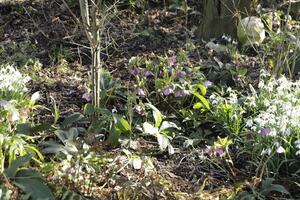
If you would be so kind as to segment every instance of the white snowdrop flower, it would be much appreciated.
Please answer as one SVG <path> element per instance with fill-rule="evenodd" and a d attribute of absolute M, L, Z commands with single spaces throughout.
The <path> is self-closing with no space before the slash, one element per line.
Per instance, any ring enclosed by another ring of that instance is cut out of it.
<path fill-rule="evenodd" d="M 264 99 L 263 103 L 266 107 L 270 106 L 270 101 L 268 99 Z"/>
<path fill-rule="evenodd" d="M 228 87 L 227 90 L 228 93 L 231 93 L 233 91 L 231 87 Z"/>
<path fill-rule="evenodd" d="M 277 140 L 275 143 L 274 141 L 274 146 L 278 148 L 279 146 L 280 148 L 280 144 Z"/>
<path fill-rule="evenodd" d="M 256 105 L 256 98 L 253 96 L 250 96 L 246 97 L 246 103 L 251 107 L 255 107 Z"/>
<path fill-rule="evenodd" d="M 294 142 L 296 148 L 300 149 L 300 139 L 299 139 Z"/>
<path fill-rule="evenodd" d="M 259 129 L 255 126 L 252 126 L 250 129 L 255 132 L 259 131 L 257 130 Z"/>
<path fill-rule="evenodd" d="M 18 121 L 20 118 L 19 112 L 13 112 L 10 119 L 12 122 Z"/>
<path fill-rule="evenodd" d="M 261 80 L 258 85 L 258 89 L 259 87 L 260 89 L 264 87 L 264 82 L 265 81 Z"/>
<path fill-rule="evenodd" d="M 260 73 L 261 78 L 269 77 L 270 75 L 270 74 L 267 70 L 263 69 L 262 70 L 261 68 Z"/>
<path fill-rule="evenodd" d="M 230 94 L 228 99 L 228 103 L 231 104 L 237 104 L 238 102 L 237 94 L 231 93 Z"/>
<path fill-rule="evenodd" d="M 38 92 L 35 92 L 31 97 L 31 101 L 34 102 L 38 101 L 41 97 L 39 90 Z"/>
<path fill-rule="evenodd" d="M 271 133 L 270 131 L 269 135 L 274 137 L 275 136 L 277 135 L 277 132 L 275 128 L 271 128 Z"/>
<path fill-rule="evenodd" d="M 261 156 L 266 155 L 270 155 L 272 151 L 270 148 L 266 148 L 268 149 L 263 149 L 261 153 Z"/>
<path fill-rule="evenodd" d="M 129 63 L 132 63 L 136 61 L 137 59 L 137 57 L 133 57 L 135 56 L 131 57 L 129 60 Z"/>
<path fill-rule="evenodd" d="M 250 90 L 253 95 L 256 95 L 257 92 L 256 91 L 252 85 L 250 83 L 249 86 Z"/>
<path fill-rule="evenodd" d="M 253 121 L 254 120 L 250 119 L 246 121 L 246 126 L 248 127 L 252 127 L 253 125 Z"/>
<path fill-rule="evenodd" d="M 31 80 L 32 79 L 28 76 L 25 76 L 23 75 L 16 69 L 12 66 L 8 65 L 4 66 L 0 66 L 0 90 L 4 90 L 18 92 L 23 92 L 27 91 L 27 89 L 25 85 L 27 82 Z"/>
<path fill-rule="evenodd" d="M 277 153 L 281 154 L 284 153 L 285 153 L 285 149 L 281 146 L 279 148 L 278 146 Z"/>

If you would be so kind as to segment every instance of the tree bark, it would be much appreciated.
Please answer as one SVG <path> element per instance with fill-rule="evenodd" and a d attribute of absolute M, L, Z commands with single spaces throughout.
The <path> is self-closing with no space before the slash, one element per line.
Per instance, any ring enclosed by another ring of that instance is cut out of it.
<path fill-rule="evenodd" d="M 250 15 L 253 13 L 253 6 L 256 2 L 256 0 L 204 0 L 203 19 L 201 24 L 198 30 L 198 35 L 202 38 L 206 40 L 212 38 L 216 38 L 226 34 L 236 38 L 236 27 L 239 17 L 242 17 Z"/>

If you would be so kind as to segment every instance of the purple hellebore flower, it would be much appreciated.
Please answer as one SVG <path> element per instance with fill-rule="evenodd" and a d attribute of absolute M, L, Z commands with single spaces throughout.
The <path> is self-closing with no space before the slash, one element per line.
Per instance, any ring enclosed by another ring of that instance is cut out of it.
<path fill-rule="evenodd" d="M 181 97 L 185 95 L 184 91 L 183 90 L 179 90 L 175 93 L 175 97 Z"/>
<path fill-rule="evenodd" d="M 224 154 L 224 149 L 222 148 L 216 148 L 215 151 L 216 156 L 220 157 L 221 156 Z"/>
<path fill-rule="evenodd" d="M 82 96 L 83 100 L 84 99 L 88 102 L 92 101 L 92 96 L 88 93 L 84 93 Z"/>
<path fill-rule="evenodd" d="M 144 115 L 146 114 L 144 109 L 139 105 L 135 105 L 134 109 L 136 112 L 142 116 L 146 116 Z"/>
<path fill-rule="evenodd" d="M 168 59 L 168 65 L 171 66 L 175 66 L 176 64 L 176 59 L 177 61 L 176 56 L 177 55 L 174 55 Z"/>
<path fill-rule="evenodd" d="M 210 147 L 207 147 L 203 150 L 203 154 L 209 157 L 213 154 L 211 153 L 213 153 L 211 148 Z"/>
<path fill-rule="evenodd" d="M 149 77 L 153 77 L 154 75 L 152 71 L 148 70 L 145 72 L 145 77 L 148 78 Z"/>
<path fill-rule="evenodd" d="M 140 71 L 140 69 L 138 68 L 132 68 L 134 69 L 130 70 L 130 74 L 133 76 L 135 76 L 139 75 Z"/>
<path fill-rule="evenodd" d="M 186 72 L 182 71 L 178 71 L 176 74 L 176 77 L 179 78 L 184 78 L 186 76 Z"/>
<path fill-rule="evenodd" d="M 261 128 L 260 134 L 262 137 L 266 137 L 270 134 L 271 130 L 270 128 L 263 128 L 262 130 Z"/>
<path fill-rule="evenodd" d="M 163 71 L 159 71 L 158 75 L 160 78 L 164 77 L 164 72 Z"/>
<path fill-rule="evenodd" d="M 214 84 L 210 81 L 206 81 L 202 84 L 207 88 L 208 88 L 212 86 Z"/>
<path fill-rule="evenodd" d="M 169 96 L 170 94 L 174 93 L 174 91 L 172 87 L 170 86 L 168 86 L 164 88 L 163 93 L 165 96 Z"/>
<path fill-rule="evenodd" d="M 137 88 L 136 92 L 138 96 L 144 98 L 146 95 L 144 90 L 140 88 Z"/>

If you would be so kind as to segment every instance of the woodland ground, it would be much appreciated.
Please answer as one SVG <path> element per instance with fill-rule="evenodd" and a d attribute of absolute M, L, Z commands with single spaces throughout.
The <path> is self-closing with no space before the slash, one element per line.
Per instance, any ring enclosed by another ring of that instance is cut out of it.
<path fill-rule="evenodd" d="M 68 10 L 59 0 L 40 4 L 8 5 L 0 5 L 0 59 L 1 63 L 12 62 L 19 66 L 20 70 L 30 75 L 34 79 L 29 83 L 30 93 L 41 91 L 43 98 L 38 103 L 48 108 L 52 107 L 50 95 L 55 99 L 60 108 L 62 121 L 67 115 L 76 111 L 80 112 L 86 102 L 82 97 L 86 91 L 90 60 L 88 45 L 84 35 Z M 118 18 L 108 23 L 109 36 L 108 41 L 112 44 L 104 50 L 102 56 L 106 68 L 110 70 L 114 78 L 130 85 L 128 69 L 126 67 L 129 59 L 133 56 L 144 56 L 149 58 L 174 52 L 192 41 L 196 48 L 188 54 L 197 65 L 212 66 L 207 71 L 215 81 L 224 81 L 235 86 L 235 81 L 256 84 L 258 76 L 258 58 L 252 55 L 243 55 L 237 59 L 225 54 L 218 54 L 212 53 L 205 47 L 205 43 L 194 36 L 192 24 L 196 24 L 201 15 L 191 15 L 187 27 L 184 17 L 172 12 L 154 6 L 144 12 L 127 8 L 122 9 Z M 153 144 L 141 139 L 138 154 L 151 156 L 155 169 L 152 173 L 147 173 L 143 170 L 135 170 L 124 163 L 124 155 L 121 148 L 111 148 L 104 142 L 83 137 L 83 139 L 106 159 L 99 177 L 93 177 L 102 188 L 93 192 L 93 199 L 117 199 L 122 192 L 139 191 L 145 199 L 199 199 L 198 193 L 202 186 L 209 192 L 205 193 L 207 199 L 215 199 L 222 194 L 229 193 L 234 190 L 234 184 L 247 180 L 251 184 L 255 184 L 255 180 L 249 177 L 247 170 L 243 168 L 243 160 L 236 163 L 235 171 L 236 177 L 230 174 L 202 161 L 197 149 L 186 149 L 175 144 L 176 153 L 170 156 L 165 154 L 151 155 L 150 148 L 155 148 Z M 225 73 L 215 74 L 211 72 L 217 64 L 216 59 L 225 64 L 230 63 L 239 68 L 247 68 L 248 72 L 243 80 L 234 80 L 232 76 Z M 59 183 L 50 172 L 45 175 L 49 183 L 53 188 L 58 183 L 78 193 L 84 193 L 83 189 L 71 183 Z M 51 111 L 46 109 L 38 109 L 35 122 L 52 121 Z M 71 8 L 75 15 L 79 16 L 77 4 Z M 117 103 L 110 108 L 121 106 Z M 148 182 L 152 183 L 149 189 Z M 41 63 L 40 67 L 35 63 Z"/>

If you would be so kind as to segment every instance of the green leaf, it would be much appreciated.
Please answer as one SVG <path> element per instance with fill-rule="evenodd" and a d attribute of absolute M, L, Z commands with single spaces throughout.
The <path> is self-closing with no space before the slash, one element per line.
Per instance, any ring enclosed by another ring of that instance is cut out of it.
<path fill-rule="evenodd" d="M 44 154 L 55 154 L 59 152 L 61 152 L 65 154 L 66 155 L 68 155 L 69 154 L 67 150 L 66 150 L 64 145 L 59 144 L 54 141 L 46 141 L 48 142 L 44 142 L 42 145 L 46 147 L 41 150 L 41 152 Z"/>
<path fill-rule="evenodd" d="M 197 92 L 192 93 L 199 99 L 200 99 L 200 100 L 207 109 L 210 109 L 209 103 L 208 102 L 205 97 L 204 97 L 200 94 Z"/>
<path fill-rule="evenodd" d="M 277 184 L 271 184 L 270 187 L 266 188 L 262 190 L 261 191 L 262 194 L 267 195 L 271 192 L 278 192 L 280 193 L 289 195 L 290 194 L 286 189 L 284 186 Z"/>
<path fill-rule="evenodd" d="M 131 132 L 131 127 L 128 121 L 123 118 L 122 116 L 115 114 L 113 114 L 113 119 L 114 117 L 115 126 L 123 133 L 125 133 L 130 134 Z"/>
<path fill-rule="evenodd" d="M 35 125 L 37 126 L 32 126 L 28 123 L 20 123 L 22 124 L 18 124 L 16 130 L 18 134 L 31 135 L 35 133 L 41 132 L 44 131 L 51 129 L 51 124 L 46 123 Z"/>
<path fill-rule="evenodd" d="M 12 191 L 9 189 L 4 185 L 0 185 L 0 199 L 3 200 L 10 200 L 11 198 Z"/>
<path fill-rule="evenodd" d="M 180 130 L 180 128 L 173 122 L 167 121 L 163 121 L 161 126 L 159 130 L 159 132 L 169 129 L 176 129 Z"/>
<path fill-rule="evenodd" d="M 49 188 L 45 185 L 44 181 L 40 178 L 36 177 L 37 173 L 32 171 L 23 172 L 25 171 L 18 173 L 18 176 L 14 179 L 13 183 L 25 192 L 25 193 L 30 194 L 32 200 L 53 200 L 55 199 L 54 196 Z"/>
<path fill-rule="evenodd" d="M 87 200 L 87 199 L 80 195 L 75 193 L 75 192 L 72 191 L 67 189 L 66 191 L 63 191 L 63 194 L 61 200 Z"/>
<path fill-rule="evenodd" d="M 81 113 L 74 113 L 72 114 L 66 118 L 64 120 L 61 125 L 64 129 L 65 128 L 72 125 L 72 124 L 81 120 L 85 118 L 84 117 Z"/>
<path fill-rule="evenodd" d="M 72 141 L 76 139 L 78 137 L 79 133 L 78 128 L 72 127 L 65 131 L 63 130 L 56 130 L 55 133 L 58 138 L 63 142 L 64 142 L 65 144 L 66 140 Z"/>
<path fill-rule="evenodd" d="M 113 146 L 117 146 L 118 144 L 118 143 L 121 133 L 120 129 L 119 129 L 114 125 L 110 131 L 109 133 L 108 142 Z"/>
<path fill-rule="evenodd" d="M 160 150 L 163 151 L 170 145 L 169 138 L 165 135 L 161 134 L 157 134 L 157 139 L 159 146 Z"/>
<path fill-rule="evenodd" d="M 25 177 L 32 178 L 38 178 L 42 179 L 43 178 L 41 174 L 38 172 L 31 169 L 22 169 L 18 171 L 16 177 L 15 177 L 16 179 L 21 177 L 22 178 L 27 178 Z"/>
<path fill-rule="evenodd" d="M 59 107 L 60 106 L 57 106 L 55 99 L 51 96 L 50 95 L 51 101 L 53 105 L 52 111 L 54 116 L 54 124 L 56 124 L 60 116 Z"/>
<path fill-rule="evenodd" d="M 193 105 L 193 109 L 199 109 L 203 107 L 203 104 L 200 102 L 198 102 Z"/>
<path fill-rule="evenodd" d="M 32 133 L 36 133 L 44 131 L 46 131 L 52 128 L 51 124 L 45 123 L 41 123 L 43 124 L 39 124 L 37 125 L 32 127 Z"/>
<path fill-rule="evenodd" d="M 95 112 L 94 106 L 92 104 L 88 103 L 86 105 L 85 103 L 84 110 L 84 114 L 90 116 L 94 114 Z"/>
<path fill-rule="evenodd" d="M 11 178 L 15 177 L 15 176 L 17 173 L 18 168 L 24 165 L 30 161 L 32 157 L 32 156 L 33 155 L 29 154 L 22 157 L 19 157 L 15 160 L 13 161 L 9 167 L 10 168 L 5 169 L 4 173 L 6 177 Z"/>
<path fill-rule="evenodd" d="M 28 123 L 20 123 L 22 124 L 18 124 L 16 130 L 18 134 L 22 134 L 27 135 L 32 134 L 32 128 L 30 124 Z"/>
<path fill-rule="evenodd" d="M 201 92 L 201 94 L 205 96 L 207 92 L 207 90 L 205 86 L 201 84 L 199 84 L 197 85 Z"/>
<path fill-rule="evenodd" d="M 151 108 L 153 112 L 153 116 L 155 121 L 155 127 L 159 127 L 164 117 L 161 113 L 156 107 L 149 103 L 146 103 L 145 105 Z"/>

